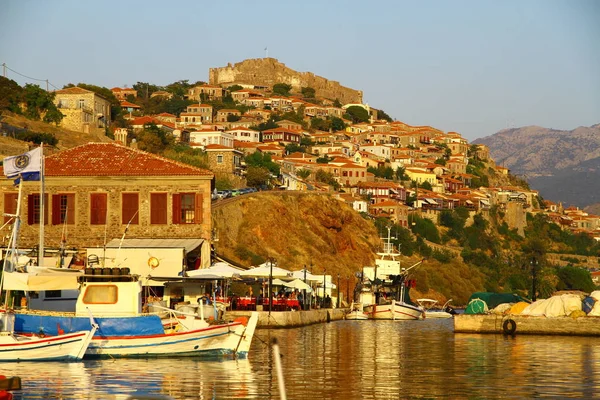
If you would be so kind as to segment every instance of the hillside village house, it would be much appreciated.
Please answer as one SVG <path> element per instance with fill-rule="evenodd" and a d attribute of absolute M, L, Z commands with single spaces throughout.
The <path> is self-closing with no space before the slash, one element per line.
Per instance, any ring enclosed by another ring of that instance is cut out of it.
<path fill-rule="evenodd" d="M 123 88 L 115 87 L 111 89 L 111 90 L 115 97 L 119 100 L 126 100 L 128 96 L 133 96 L 134 98 L 137 97 L 137 90 L 136 90 L 132 88 Z"/>
<path fill-rule="evenodd" d="M 111 118 L 111 105 L 109 101 L 94 92 L 78 87 L 71 87 L 64 89 L 55 91 L 54 103 L 64 116 L 60 124 L 64 128 L 75 131 L 87 133 L 91 133 L 95 131 L 102 130 L 109 125 Z"/>
<path fill-rule="evenodd" d="M 260 141 L 260 133 L 261 132 L 246 128 L 236 128 L 225 131 L 233 136 L 234 140 L 246 142 L 259 143 Z"/>
<path fill-rule="evenodd" d="M 302 134 L 301 132 L 284 128 L 274 128 L 263 131 L 263 143 L 275 142 L 289 144 L 294 143 L 299 144 L 301 140 Z"/>
<path fill-rule="evenodd" d="M 213 116 L 213 106 L 206 104 L 194 104 L 190 105 L 186 108 L 186 112 L 182 112 L 180 115 L 180 124 L 185 127 L 189 125 L 200 125 L 206 123 L 211 123 Z"/>
<path fill-rule="evenodd" d="M 45 226 L 45 246 L 56 248 L 60 246 L 61 238 L 66 231 L 66 246 L 78 248 L 102 247 L 105 239 L 121 238 L 126 230 L 128 239 L 171 238 L 192 239 L 203 239 L 201 258 L 203 267 L 210 264 L 211 214 L 211 194 L 213 178 L 213 172 L 180 163 L 148 153 L 112 143 L 89 143 L 47 156 L 45 160 L 45 211 L 43 222 Z M 21 215 L 22 221 L 20 243 L 21 247 L 32 247 L 38 244 L 40 217 L 40 182 L 24 182 Z M 18 191 L 12 180 L 6 179 L 0 170 L 0 209 L 15 213 Z"/>
<path fill-rule="evenodd" d="M 216 116 L 216 121 L 219 122 L 228 122 L 229 117 L 235 117 L 239 118 L 241 117 L 241 113 L 239 110 L 235 109 L 221 109 L 217 111 Z"/>
<path fill-rule="evenodd" d="M 200 131 L 191 131 L 189 134 L 191 147 L 199 147 L 204 148 L 208 145 L 213 144 L 224 146 L 233 149 L 234 145 L 234 137 L 229 133 L 219 131 L 209 130 L 202 130 Z"/>
<path fill-rule="evenodd" d="M 209 144 L 204 147 L 205 152 L 207 153 L 209 166 L 217 177 L 236 174 L 240 174 L 241 170 L 241 160 L 243 156 L 243 152 L 234 148 L 216 144 Z"/>
<path fill-rule="evenodd" d="M 199 102 L 209 100 L 218 100 L 223 98 L 224 89 L 219 86 L 204 84 L 188 89 L 187 98 L 191 100 L 195 100 Z"/>
<path fill-rule="evenodd" d="M 394 223 L 403 227 L 408 227 L 408 217 L 411 207 L 408 206 L 400 202 L 392 200 L 386 200 L 369 206 L 369 211 L 371 215 L 378 216 L 385 216 L 391 219 Z"/>

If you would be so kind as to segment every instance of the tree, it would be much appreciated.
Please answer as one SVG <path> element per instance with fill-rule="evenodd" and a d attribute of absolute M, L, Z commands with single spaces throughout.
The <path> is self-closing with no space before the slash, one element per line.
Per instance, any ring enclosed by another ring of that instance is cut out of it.
<path fill-rule="evenodd" d="M 315 180 L 316 180 L 320 182 L 326 183 L 334 187 L 335 190 L 338 190 L 340 187 L 339 183 L 335 180 L 335 178 L 331 172 L 324 171 L 323 169 L 318 169 L 315 174 Z"/>
<path fill-rule="evenodd" d="M 0 76 L 0 110 L 7 109 L 13 112 L 17 113 L 21 113 L 21 108 L 20 110 L 19 104 L 23 89 L 13 80 Z"/>
<path fill-rule="evenodd" d="M 157 91 L 163 90 L 163 88 L 146 82 L 138 82 L 131 87 L 137 91 L 138 97 L 138 98 L 142 98 L 149 99 L 152 93 L 156 92 Z"/>
<path fill-rule="evenodd" d="M 311 124 L 311 128 L 324 131 L 328 131 L 331 125 L 331 122 L 327 120 L 317 117 L 311 119 L 310 124 Z"/>
<path fill-rule="evenodd" d="M 382 119 L 388 121 L 388 122 L 392 122 L 393 120 L 384 110 L 380 109 L 379 109 L 377 113 L 378 117 L 378 119 Z"/>
<path fill-rule="evenodd" d="M 244 89 L 243 88 L 241 85 L 235 84 L 236 85 L 229 86 L 227 89 L 230 93 L 233 92 L 240 90 Z"/>
<path fill-rule="evenodd" d="M 292 86 L 288 84 L 282 83 L 277 83 L 273 85 L 272 92 L 275 94 L 283 96 L 288 97 L 292 88 Z"/>
<path fill-rule="evenodd" d="M 310 87 L 302 87 L 301 90 L 302 95 L 304 98 L 313 99 L 315 98 L 315 89 Z"/>
<path fill-rule="evenodd" d="M 160 128 L 154 123 L 150 123 L 145 125 L 143 129 L 135 134 L 139 149 L 156 154 L 161 154 L 174 142 L 174 138 L 164 130 Z"/>
<path fill-rule="evenodd" d="M 557 268 L 556 273 L 558 280 L 556 287 L 557 290 L 578 290 L 589 293 L 596 289 L 591 277 L 590 271 L 584 268 L 570 265 L 561 268 Z"/>
<path fill-rule="evenodd" d="M 340 100 L 336 98 L 333 104 L 334 108 L 335 107 L 341 108 L 342 106 L 341 102 L 339 101 Z"/>
<path fill-rule="evenodd" d="M 188 94 L 188 89 L 193 86 L 192 85 L 188 83 L 190 82 L 187 80 L 182 80 L 175 82 L 168 85 L 165 88 L 167 91 L 175 95 L 183 97 Z"/>
<path fill-rule="evenodd" d="M 308 178 L 311 174 L 312 173 L 311 170 L 307 169 L 300 169 L 296 170 L 296 175 L 302 179 L 304 179 Z"/>
<path fill-rule="evenodd" d="M 400 167 L 400 166 L 396 168 L 395 175 L 396 179 L 401 180 L 399 181 L 409 180 L 409 178 L 405 173 L 405 167 Z"/>
<path fill-rule="evenodd" d="M 432 188 L 433 190 L 431 183 L 429 181 L 425 181 L 420 184 L 420 187 L 427 190 L 432 191 Z"/>
<path fill-rule="evenodd" d="M 268 184 L 271 175 L 268 169 L 263 167 L 253 166 L 249 166 L 246 171 L 246 177 L 247 185 L 251 187 L 260 187 Z"/>
<path fill-rule="evenodd" d="M 229 114 L 231 115 L 227 115 L 227 122 L 235 122 L 240 120 L 241 118 L 240 116 L 236 115 Z"/>
<path fill-rule="evenodd" d="M 335 132 L 343 130 L 346 128 L 346 125 L 342 119 L 334 116 L 330 118 L 331 123 L 330 125 L 333 131 Z"/>
<path fill-rule="evenodd" d="M 58 125 L 64 116 L 58 109 L 53 102 L 54 97 L 54 93 L 50 93 L 42 89 L 38 85 L 26 84 L 22 93 L 21 101 L 25 104 L 26 109 L 24 115 L 28 118 L 34 120 L 40 120 L 42 114 L 44 114 L 44 122 L 53 122 Z"/>
<path fill-rule="evenodd" d="M 305 153 L 305 148 L 295 143 L 290 143 L 285 146 L 285 150 L 286 154 L 291 154 L 297 152 Z"/>
<path fill-rule="evenodd" d="M 257 151 L 245 157 L 245 161 L 248 166 L 265 168 L 272 174 L 279 175 L 280 171 L 280 168 L 278 164 L 272 161 L 270 154 Z"/>
<path fill-rule="evenodd" d="M 368 111 L 364 108 L 360 106 L 351 106 L 346 109 L 346 113 L 348 117 L 347 119 L 349 119 L 353 121 L 353 123 L 368 122 L 369 120 L 369 115 Z"/>

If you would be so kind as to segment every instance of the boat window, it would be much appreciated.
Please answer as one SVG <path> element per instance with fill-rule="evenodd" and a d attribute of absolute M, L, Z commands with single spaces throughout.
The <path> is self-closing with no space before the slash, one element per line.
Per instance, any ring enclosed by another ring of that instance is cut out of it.
<path fill-rule="evenodd" d="M 117 286 L 113 285 L 96 285 L 92 286 L 87 287 L 83 297 L 83 304 L 113 304 L 117 303 L 118 299 L 118 291 Z"/>

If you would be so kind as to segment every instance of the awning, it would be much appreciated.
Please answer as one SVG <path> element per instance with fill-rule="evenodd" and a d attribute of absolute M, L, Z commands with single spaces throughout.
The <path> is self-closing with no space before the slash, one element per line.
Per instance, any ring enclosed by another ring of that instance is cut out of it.
<path fill-rule="evenodd" d="M 44 290 L 62 290 L 79 289 L 79 284 L 77 281 L 78 276 L 82 275 L 81 271 L 60 273 L 60 272 L 44 274 L 34 274 L 15 272 L 6 272 L 5 270 L 4 275 L 3 290 L 41 291 Z"/>
<path fill-rule="evenodd" d="M 466 200 L 466 203 L 471 205 L 474 203 L 470 200 Z"/>
<path fill-rule="evenodd" d="M 486 199 L 480 199 L 480 202 L 485 205 L 489 205 L 489 201 Z"/>
<path fill-rule="evenodd" d="M 186 254 L 198 248 L 204 241 L 204 239 L 195 238 L 185 239 L 161 238 L 162 239 L 146 238 L 132 238 L 128 239 L 124 239 L 121 244 L 121 239 L 113 239 L 107 243 L 106 248 L 183 248 Z"/>

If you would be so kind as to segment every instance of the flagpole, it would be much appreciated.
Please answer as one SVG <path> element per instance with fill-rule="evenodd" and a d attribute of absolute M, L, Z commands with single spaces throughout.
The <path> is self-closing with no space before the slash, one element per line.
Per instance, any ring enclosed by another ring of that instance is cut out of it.
<path fill-rule="evenodd" d="M 39 236 L 38 263 L 38 266 L 43 267 L 44 251 L 44 223 L 45 203 L 44 199 L 45 189 L 45 167 L 43 151 L 43 141 L 40 146 L 41 151 L 40 152 L 40 218 L 39 225 L 40 223 Z"/>

